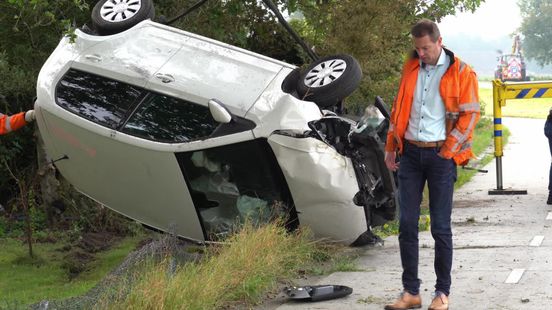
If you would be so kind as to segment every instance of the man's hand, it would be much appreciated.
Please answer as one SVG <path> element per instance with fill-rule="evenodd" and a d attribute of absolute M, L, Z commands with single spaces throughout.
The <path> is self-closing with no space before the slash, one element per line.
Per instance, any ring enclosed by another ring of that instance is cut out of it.
<path fill-rule="evenodd" d="M 396 162 L 396 153 L 394 152 L 387 152 L 386 150 L 385 155 L 385 163 L 388 169 L 392 171 L 396 171 L 399 167 L 399 162 Z"/>
<path fill-rule="evenodd" d="M 30 110 L 25 113 L 25 120 L 27 123 L 31 122 L 35 120 L 35 114 L 34 110 Z"/>

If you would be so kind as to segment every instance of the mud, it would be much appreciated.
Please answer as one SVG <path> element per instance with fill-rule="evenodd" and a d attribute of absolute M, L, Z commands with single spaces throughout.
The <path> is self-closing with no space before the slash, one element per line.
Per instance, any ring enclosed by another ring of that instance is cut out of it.
<path fill-rule="evenodd" d="M 84 233 L 78 241 L 71 245 L 66 246 L 60 249 L 62 251 L 67 252 L 63 257 L 63 261 L 62 266 L 67 272 L 69 278 L 71 279 L 76 277 L 83 272 L 89 270 L 91 263 L 96 260 L 96 254 L 109 249 L 120 241 L 121 237 L 113 233 L 107 232 L 90 232 L 88 233 Z"/>

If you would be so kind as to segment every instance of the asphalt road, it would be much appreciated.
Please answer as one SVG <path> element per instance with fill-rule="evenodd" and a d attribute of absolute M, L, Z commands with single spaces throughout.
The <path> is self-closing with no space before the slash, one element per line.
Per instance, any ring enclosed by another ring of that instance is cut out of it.
<path fill-rule="evenodd" d="M 503 163 L 503 188 L 527 189 L 528 195 L 489 195 L 487 190 L 496 189 L 496 164 L 494 160 L 485 168 L 489 170 L 488 174 L 478 173 L 471 182 L 456 191 L 453 213 L 454 255 L 450 301 L 450 309 L 552 309 L 552 206 L 546 205 L 549 166 L 551 161 L 547 141 L 543 134 L 544 120 L 504 118 L 502 123 L 511 130 L 510 142 L 504 150 Z M 296 309 L 382 309 L 385 304 L 394 300 L 401 290 L 401 271 L 397 236 L 391 236 L 385 240 L 385 246 L 364 249 L 357 263 L 362 272 L 339 272 L 306 284 L 338 284 L 353 287 L 353 293 L 345 298 L 314 303 L 299 303 L 288 301 L 282 305 L 269 307 L 281 310 Z M 433 269 L 433 241 L 429 232 L 422 232 L 420 236 L 420 272 L 423 309 L 428 308 L 435 280 Z"/>

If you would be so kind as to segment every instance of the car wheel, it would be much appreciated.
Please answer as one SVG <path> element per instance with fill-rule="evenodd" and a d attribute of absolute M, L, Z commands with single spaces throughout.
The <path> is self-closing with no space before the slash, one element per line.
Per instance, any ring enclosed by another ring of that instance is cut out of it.
<path fill-rule="evenodd" d="M 100 35 L 108 35 L 121 32 L 130 28 L 144 20 L 154 18 L 155 12 L 152 0 L 100 0 L 94 7 L 91 14 L 92 25 Z"/>
<path fill-rule="evenodd" d="M 327 108 L 337 104 L 358 88 L 362 77 L 362 71 L 358 62 L 351 55 L 337 55 L 333 56 L 328 56 L 320 59 L 311 64 L 301 75 L 298 82 L 297 89 L 298 94 L 301 99 L 315 102 L 320 108 Z"/>

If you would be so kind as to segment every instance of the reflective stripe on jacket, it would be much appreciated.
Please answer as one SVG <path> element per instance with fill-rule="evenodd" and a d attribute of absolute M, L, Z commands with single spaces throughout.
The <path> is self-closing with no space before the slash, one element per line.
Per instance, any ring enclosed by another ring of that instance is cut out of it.
<path fill-rule="evenodd" d="M 0 134 L 2 135 L 18 129 L 26 125 L 27 123 L 25 120 L 25 112 L 22 112 L 17 114 L 9 116 L 4 114 L 0 113 Z"/>
<path fill-rule="evenodd" d="M 439 90 L 445 106 L 446 114 L 446 140 L 440 151 L 440 155 L 445 158 L 453 158 L 456 164 L 461 165 L 467 164 L 470 158 L 474 157 L 471 147 L 473 131 L 480 116 L 480 109 L 477 76 L 470 66 L 465 64 L 450 51 L 444 48 L 442 49 L 449 55 L 451 60 L 447 70 L 441 80 Z M 420 65 L 418 55 L 415 53 L 404 65 L 398 93 L 392 108 L 390 128 L 388 132 L 385 150 L 389 152 L 397 151 L 402 154 L 405 133 L 407 129 Z"/>

